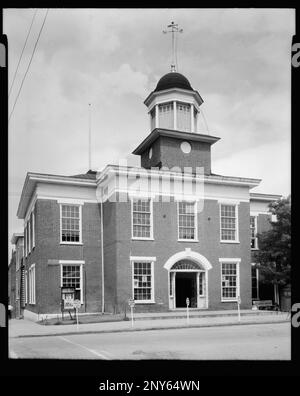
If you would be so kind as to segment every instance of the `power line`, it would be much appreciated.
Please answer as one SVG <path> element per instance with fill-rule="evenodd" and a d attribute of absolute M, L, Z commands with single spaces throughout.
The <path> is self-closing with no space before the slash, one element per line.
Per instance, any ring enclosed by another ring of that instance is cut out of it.
<path fill-rule="evenodd" d="M 20 55 L 19 58 L 17 66 L 14 74 L 12 84 L 11 82 L 11 87 L 10 87 L 8 96 L 10 96 L 11 91 L 14 84 L 15 79 L 18 71 L 19 67 L 23 54 L 25 48 L 29 37 L 34 20 L 37 12 L 37 9 L 36 9 L 31 21 L 31 22 L 27 35 L 25 42 Z"/>
<path fill-rule="evenodd" d="M 23 84 L 29 70 L 34 54 L 37 47 L 38 42 L 42 31 L 48 14 L 49 10 L 48 8 L 46 13 L 41 27 L 35 44 L 31 57 L 24 75 L 22 81 L 17 95 L 11 112 L 9 116 L 9 121 L 12 115 L 16 104 L 20 94 Z"/>

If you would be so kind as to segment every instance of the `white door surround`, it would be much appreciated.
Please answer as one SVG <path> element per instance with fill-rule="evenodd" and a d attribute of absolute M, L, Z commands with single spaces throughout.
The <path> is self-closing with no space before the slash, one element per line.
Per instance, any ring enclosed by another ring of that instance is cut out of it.
<path fill-rule="evenodd" d="M 196 273 L 197 291 L 197 305 L 196 309 L 208 309 L 208 272 L 212 267 L 210 263 L 204 256 L 197 252 L 193 251 L 189 248 L 186 248 L 185 250 L 177 253 L 170 257 L 165 263 L 164 267 L 168 272 L 168 280 L 169 302 L 169 309 L 183 309 L 181 308 L 176 308 L 176 273 L 182 272 L 189 273 Z M 199 294 L 200 290 L 200 273 L 203 273 L 203 280 L 202 289 L 204 289 L 203 293 Z M 191 262 L 190 266 L 186 265 L 180 266 L 179 263 L 184 261 Z"/>

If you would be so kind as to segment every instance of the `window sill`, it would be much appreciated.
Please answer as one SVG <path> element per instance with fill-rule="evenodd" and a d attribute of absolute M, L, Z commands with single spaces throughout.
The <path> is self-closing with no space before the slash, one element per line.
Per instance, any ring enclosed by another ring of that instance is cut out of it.
<path fill-rule="evenodd" d="M 251 251 L 258 251 L 260 249 L 258 248 L 251 248 Z"/>
<path fill-rule="evenodd" d="M 133 237 L 130 239 L 135 240 L 150 241 L 148 240 L 153 241 L 154 241 L 154 238 L 152 237 L 148 238 L 144 237 L 146 238 L 139 237 L 141 238 L 137 237 Z"/>
<path fill-rule="evenodd" d="M 199 242 L 199 240 L 197 239 L 179 239 L 176 241 L 181 242 Z"/>
<path fill-rule="evenodd" d="M 83 243 L 81 242 L 60 242 L 60 245 L 83 245 Z"/>
<path fill-rule="evenodd" d="M 229 299 L 227 300 L 221 300 L 222 303 L 231 302 L 236 302 L 239 300 L 235 299 Z"/>
<path fill-rule="evenodd" d="M 221 240 L 220 243 L 225 243 L 234 244 L 238 244 L 241 242 L 238 240 L 235 241 L 231 240 Z"/>
<path fill-rule="evenodd" d="M 155 304 L 155 301 L 153 300 L 134 300 L 135 302 L 135 304 Z"/>

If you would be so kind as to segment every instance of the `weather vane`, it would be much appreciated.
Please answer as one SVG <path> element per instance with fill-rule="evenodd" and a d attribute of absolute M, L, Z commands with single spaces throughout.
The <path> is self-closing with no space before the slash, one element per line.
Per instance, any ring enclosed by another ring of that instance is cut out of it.
<path fill-rule="evenodd" d="M 175 72 L 176 71 L 175 60 L 176 58 L 176 65 L 177 63 L 177 41 L 175 38 L 175 33 L 182 33 L 183 31 L 183 29 L 179 29 L 178 24 L 176 24 L 172 21 L 170 25 L 169 25 L 166 27 L 170 29 L 168 30 L 163 30 L 163 34 L 172 33 L 172 55 L 171 72 Z"/>

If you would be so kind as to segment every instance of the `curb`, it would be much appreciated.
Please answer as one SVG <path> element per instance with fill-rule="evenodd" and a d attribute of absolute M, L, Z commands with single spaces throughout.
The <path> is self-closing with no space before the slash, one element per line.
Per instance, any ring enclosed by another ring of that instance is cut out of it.
<path fill-rule="evenodd" d="M 114 333 L 127 332 L 148 331 L 159 330 L 180 329 L 189 328 L 203 328 L 218 327 L 235 326 L 246 325 L 269 324 L 286 323 L 291 322 L 287 319 L 281 319 L 283 320 L 274 321 L 266 320 L 268 321 L 255 322 L 251 321 L 243 322 L 216 323 L 212 324 L 206 324 L 180 325 L 164 327 L 156 327 L 138 328 L 122 329 L 100 330 L 72 331 L 68 332 L 58 333 L 37 334 L 27 335 L 21 335 L 10 338 L 23 338 L 46 337 L 50 337 L 72 335 L 98 334 Z"/>
<path fill-rule="evenodd" d="M 209 318 L 222 317 L 220 318 L 227 317 L 236 317 L 238 313 L 232 313 L 200 314 L 191 314 L 190 312 L 189 317 L 192 318 Z M 146 317 L 135 317 L 135 321 L 142 320 L 155 320 L 160 319 L 158 320 L 171 319 L 181 319 L 186 317 L 186 315 L 175 315 L 173 316 L 168 316 Z M 254 316 L 259 317 L 269 315 L 277 315 L 277 312 L 271 311 L 265 311 L 267 312 L 259 313 L 255 312 L 251 313 L 245 313 L 241 312 L 240 314 L 241 318 L 243 315 L 244 317 L 249 316 Z"/>

